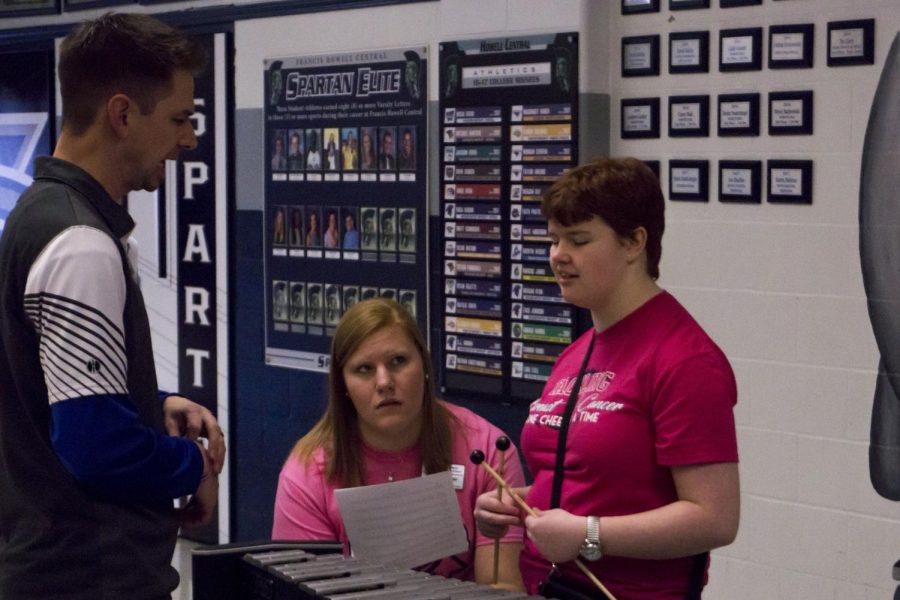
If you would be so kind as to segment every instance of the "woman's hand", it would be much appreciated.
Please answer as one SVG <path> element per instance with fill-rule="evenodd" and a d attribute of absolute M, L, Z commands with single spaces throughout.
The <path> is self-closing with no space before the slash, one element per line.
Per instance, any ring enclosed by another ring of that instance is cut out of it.
<path fill-rule="evenodd" d="M 525 520 L 526 534 L 533 542 L 544 558 L 554 563 L 563 563 L 577 558 L 586 536 L 587 519 L 583 516 L 577 516 L 559 508 L 546 511 L 534 509 L 537 516 L 528 516 Z"/>
<path fill-rule="evenodd" d="M 498 500 L 496 489 L 482 494 L 476 499 L 474 514 L 478 527 L 482 534 L 491 538 L 500 538 L 505 535 L 511 525 L 522 525 L 519 507 L 513 501 L 509 494 L 504 494 L 502 500 Z M 528 488 L 521 488 L 516 492 L 522 495 L 526 492 Z"/>

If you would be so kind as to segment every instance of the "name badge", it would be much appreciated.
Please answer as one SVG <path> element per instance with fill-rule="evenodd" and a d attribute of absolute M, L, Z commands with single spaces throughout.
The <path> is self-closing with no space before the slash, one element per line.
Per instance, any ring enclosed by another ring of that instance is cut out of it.
<path fill-rule="evenodd" d="M 457 464 L 452 464 L 450 469 L 452 477 L 453 486 L 455 490 L 462 490 L 464 481 L 465 471 L 465 465 Z"/>

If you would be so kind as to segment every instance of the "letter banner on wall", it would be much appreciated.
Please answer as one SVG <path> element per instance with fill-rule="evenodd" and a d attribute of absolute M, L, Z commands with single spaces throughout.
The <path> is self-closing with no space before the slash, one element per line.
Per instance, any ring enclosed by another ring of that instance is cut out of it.
<path fill-rule="evenodd" d="M 441 367 L 441 388 L 444 393 L 531 400 L 538 397 L 558 354 L 580 332 L 577 309 L 564 302 L 549 266 L 549 238 L 540 207 L 541 196 L 554 180 L 577 162 L 578 82 L 578 41 L 576 32 L 519 37 L 445 42 L 440 45 L 440 185 L 442 268 L 441 344 L 435 344 Z"/>
<path fill-rule="evenodd" d="M 329 342 L 342 313 L 362 298 L 389 297 L 399 301 L 425 326 L 427 301 L 426 102 L 426 48 L 377 50 L 265 60 L 265 233 L 266 363 L 327 373 Z"/>
<path fill-rule="evenodd" d="M 217 344 L 218 340 L 227 341 L 227 227 L 228 187 L 226 175 L 228 87 L 225 80 L 227 34 L 219 33 L 195 36 L 207 48 L 210 58 L 209 67 L 195 79 L 195 113 L 192 117 L 198 141 L 196 150 L 182 155 L 176 163 L 177 181 L 174 186 L 177 196 L 178 346 L 178 370 L 179 392 L 216 413 L 218 404 L 227 405 L 227 343 Z M 183 536 L 209 543 L 219 542 L 215 518 L 208 526 L 182 529 Z M 227 523 L 228 502 L 220 502 L 218 509 Z M 220 478 L 220 486 L 227 490 L 226 472 Z M 223 427 L 227 427 L 224 414 L 219 416 Z"/>

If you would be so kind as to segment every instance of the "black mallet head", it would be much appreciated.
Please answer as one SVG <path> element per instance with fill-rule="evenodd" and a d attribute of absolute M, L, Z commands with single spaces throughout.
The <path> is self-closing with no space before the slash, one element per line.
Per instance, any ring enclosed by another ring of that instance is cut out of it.
<path fill-rule="evenodd" d="M 510 448 L 511 443 L 508 437 L 504 436 L 501 436 L 496 439 L 495 445 L 496 443 L 496 448 L 502 452 L 504 452 Z"/>
<path fill-rule="evenodd" d="M 472 463 L 477 465 L 482 463 L 485 458 L 485 454 L 480 450 L 474 450 L 470 455 L 470 460 Z"/>

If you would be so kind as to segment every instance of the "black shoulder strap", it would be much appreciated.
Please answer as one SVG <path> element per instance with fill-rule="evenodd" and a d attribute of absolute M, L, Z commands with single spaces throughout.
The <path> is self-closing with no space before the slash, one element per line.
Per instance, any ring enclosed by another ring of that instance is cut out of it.
<path fill-rule="evenodd" d="M 688 593 L 685 600 L 700 600 L 703 586 L 703 582 L 709 557 L 709 552 L 704 552 L 694 556 L 690 575 Z"/>
<path fill-rule="evenodd" d="M 558 508 L 560 504 L 562 484 L 564 477 L 564 465 L 567 435 L 571 416 L 577 403 L 578 395 L 593 347 L 595 338 L 595 334 L 592 330 L 590 343 L 569 397 L 561 421 L 556 453 L 556 461 L 555 465 L 550 508 Z"/>
<path fill-rule="evenodd" d="M 567 402 L 562 418 L 557 446 L 553 481 L 550 508 L 558 508 L 560 504 L 562 484 L 564 477 L 564 465 L 567 435 L 572 413 L 576 404 L 581 385 L 592 351 L 595 337 L 592 333 L 591 341 L 582 362 L 580 369 Z M 690 574 L 688 592 L 685 600 L 700 600 L 703 586 L 703 581 L 709 557 L 709 551 L 694 555 Z"/>

